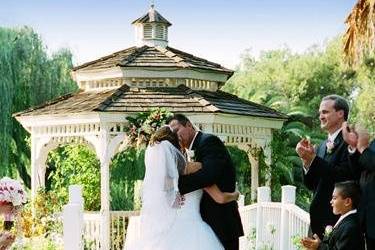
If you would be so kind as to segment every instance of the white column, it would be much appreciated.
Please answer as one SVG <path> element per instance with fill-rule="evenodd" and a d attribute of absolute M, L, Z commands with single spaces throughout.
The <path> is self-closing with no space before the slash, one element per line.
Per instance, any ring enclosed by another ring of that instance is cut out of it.
<path fill-rule="evenodd" d="M 296 187 L 295 186 L 285 185 L 287 186 L 282 186 L 282 196 L 281 200 L 282 206 L 281 212 L 280 237 L 280 249 L 283 250 L 289 250 L 290 248 L 291 243 L 291 239 L 289 227 L 289 212 L 288 208 L 290 204 L 295 204 L 296 191 Z"/>
<path fill-rule="evenodd" d="M 257 210 L 256 229 L 256 248 L 257 250 L 260 245 L 261 240 L 262 241 L 263 230 L 264 226 L 262 226 L 263 224 L 263 208 L 262 203 L 265 202 L 270 202 L 271 200 L 271 192 L 270 187 L 259 187 L 257 191 Z"/>
<path fill-rule="evenodd" d="M 248 156 L 251 166 L 251 201 L 254 202 L 255 202 L 257 195 L 257 189 L 259 186 L 259 154 L 257 149 L 250 149 L 252 150 L 248 151 Z"/>
<path fill-rule="evenodd" d="M 265 145 L 263 146 L 263 150 L 265 158 L 265 162 L 268 167 L 269 171 L 267 172 L 266 173 L 266 185 L 269 186 L 271 185 L 272 172 L 271 172 L 272 154 L 272 150 L 271 146 L 272 136 L 271 138 L 267 138 L 265 141 Z"/>
<path fill-rule="evenodd" d="M 83 205 L 82 190 L 81 186 L 75 185 L 69 186 L 69 203 L 63 207 L 63 232 L 64 250 L 82 250 L 83 248 L 82 240 L 83 228 Z"/>
<path fill-rule="evenodd" d="M 31 198 L 32 200 L 35 198 L 37 190 L 39 185 L 38 178 L 38 173 L 37 154 L 37 147 L 36 149 L 37 139 L 36 140 L 35 136 L 31 135 Z"/>
<path fill-rule="evenodd" d="M 257 195 L 256 193 L 259 186 L 259 160 L 258 158 L 250 157 L 251 167 L 251 200 L 254 202 L 256 199 Z"/>
<path fill-rule="evenodd" d="M 110 250 L 110 186 L 109 182 L 110 178 L 109 171 L 110 158 L 108 154 L 108 149 L 110 141 L 109 134 L 109 130 L 107 126 L 101 125 L 99 136 L 98 145 L 95 146 L 98 147 L 97 153 L 100 161 L 101 169 L 100 167 L 101 175 L 101 211 L 100 209 L 101 217 L 101 237 L 100 242 L 101 246 L 101 250 Z"/>
<path fill-rule="evenodd" d="M 45 185 L 46 160 L 48 153 L 48 149 L 44 146 L 47 145 L 50 139 L 49 137 L 42 138 L 36 137 L 36 136 L 32 134 L 31 137 L 31 195 L 32 199 L 35 197 L 37 192 L 38 188 L 46 186 Z"/>

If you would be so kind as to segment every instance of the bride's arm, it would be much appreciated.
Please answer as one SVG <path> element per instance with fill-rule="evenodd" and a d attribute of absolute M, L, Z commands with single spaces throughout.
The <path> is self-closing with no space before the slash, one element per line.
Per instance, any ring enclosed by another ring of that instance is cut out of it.
<path fill-rule="evenodd" d="M 198 171 L 202 168 L 202 163 L 200 162 L 187 162 L 185 167 L 183 175 L 188 175 L 194 173 Z"/>
<path fill-rule="evenodd" d="M 217 203 L 222 204 L 229 203 L 229 202 L 237 200 L 239 196 L 239 192 L 238 191 L 230 193 L 228 192 L 222 192 L 215 183 L 214 185 L 209 186 L 204 188 L 204 189 Z"/>
<path fill-rule="evenodd" d="M 209 186 L 204 188 L 204 189 L 217 203 L 222 204 L 228 203 L 232 201 L 237 200 L 239 196 L 239 192 L 236 191 L 231 193 L 227 192 L 222 192 L 215 183 L 214 185 Z M 187 162 L 185 168 L 184 175 L 188 175 L 194 173 L 198 171 L 202 168 L 202 163 L 198 162 Z"/>

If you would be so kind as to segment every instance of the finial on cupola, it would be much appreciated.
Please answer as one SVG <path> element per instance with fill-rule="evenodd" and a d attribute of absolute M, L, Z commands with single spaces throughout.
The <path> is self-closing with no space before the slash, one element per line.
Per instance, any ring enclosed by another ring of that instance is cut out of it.
<path fill-rule="evenodd" d="M 154 1 L 151 1 L 150 9 L 149 9 L 148 13 L 132 22 L 135 27 L 136 35 L 136 46 L 140 47 L 146 45 L 153 47 L 157 46 L 162 47 L 168 47 L 168 27 L 172 25 L 171 23 L 158 13 L 155 9 Z"/>

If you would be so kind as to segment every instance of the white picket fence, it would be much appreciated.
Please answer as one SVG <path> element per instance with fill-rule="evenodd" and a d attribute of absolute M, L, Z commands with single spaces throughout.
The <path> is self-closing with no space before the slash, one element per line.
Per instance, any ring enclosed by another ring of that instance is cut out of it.
<path fill-rule="evenodd" d="M 246 235 L 240 238 L 240 250 L 260 250 L 264 249 L 283 250 L 292 250 L 297 249 L 292 242 L 293 237 L 307 235 L 309 224 L 309 214 L 295 205 L 295 186 L 282 186 L 282 202 L 271 202 L 270 195 L 271 191 L 269 187 L 262 187 L 258 188 L 258 203 L 245 206 L 240 206 L 239 210 Z M 139 213 L 132 211 L 111 211 L 111 250 L 122 250 L 128 224 L 130 216 L 137 216 Z M 84 242 L 76 242 L 77 246 L 84 244 L 86 249 L 101 250 L 100 245 L 100 213 L 82 213 L 83 221 L 83 236 Z M 75 224 L 73 220 L 65 221 L 64 230 L 68 230 L 68 223 L 72 228 Z M 67 245 L 72 246 L 71 239 Z M 76 231 L 72 229 L 70 232 Z"/>

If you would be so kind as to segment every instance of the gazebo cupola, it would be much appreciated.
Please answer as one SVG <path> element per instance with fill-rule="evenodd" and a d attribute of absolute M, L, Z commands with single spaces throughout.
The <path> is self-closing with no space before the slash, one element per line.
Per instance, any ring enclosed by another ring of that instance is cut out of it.
<path fill-rule="evenodd" d="M 153 3 L 148 12 L 148 13 L 132 22 L 135 27 L 136 43 L 136 47 L 141 47 L 145 45 L 153 47 L 162 47 L 164 48 L 168 46 L 168 27 L 172 25 L 171 23 L 158 13 L 155 9 Z"/>

